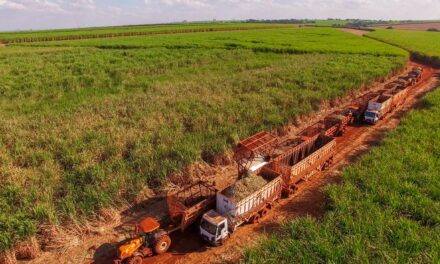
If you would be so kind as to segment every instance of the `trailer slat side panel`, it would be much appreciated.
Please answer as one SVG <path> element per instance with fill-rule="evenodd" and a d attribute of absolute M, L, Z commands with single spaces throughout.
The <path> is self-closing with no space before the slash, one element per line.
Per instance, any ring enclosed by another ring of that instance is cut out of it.
<path fill-rule="evenodd" d="M 331 141 L 308 157 L 291 168 L 291 184 L 294 184 L 300 180 L 304 176 L 304 172 L 308 170 L 309 169 L 315 169 L 315 165 L 316 166 L 322 165 L 317 161 L 323 162 L 333 151 L 336 145 L 336 144 L 335 140 L 331 140 Z"/>
<path fill-rule="evenodd" d="M 230 223 L 230 227 L 233 229 L 249 219 L 252 215 L 263 209 L 266 204 L 275 200 L 280 197 L 281 191 L 281 187 L 282 181 L 280 176 L 276 177 L 276 178 L 265 185 L 259 190 L 248 196 L 240 201 L 237 202 L 224 195 L 220 191 L 217 195 L 217 211 L 221 214 L 227 217 Z"/>
<path fill-rule="evenodd" d="M 170 217 L 175 223 L 179 225 L 183 232 L 187 227 L 193 223 L 205 212 L 209 209 L 215 207 L 215 196 L 217 191 L 215 187 L 203 182 L 199 182 L 188 186 L 179 191 L 167 195 L 167 203 Z"/>

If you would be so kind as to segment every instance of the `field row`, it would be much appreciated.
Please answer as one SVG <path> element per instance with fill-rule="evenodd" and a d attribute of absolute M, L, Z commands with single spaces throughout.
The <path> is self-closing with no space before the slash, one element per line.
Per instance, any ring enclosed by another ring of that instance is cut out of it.
<path fill-rule="evenodd" d="M 0 43 L 13 43 L 32 42 L 45 41 L 66 40 L 79 39 L 102 38 L 118 37 L 144 35 L 171 34 L 198 32 L 203 32 L 235 30 L 258 29 L 272 28 L 293 27 L 287 25 L 248 23 L 202 23 L 198 24 L 194 23 L 186 24 L 142 26 L 127 26 L 115 27 L 93 28 L 62 30 L 38 31 L 19 32 L 7 33 L 0 33 Z"/>
<path fill-rule="evenodd" d="M 99 39 L 51 42 L 46 42 L 26 44 L 36 47 L 95 47 L 103 49 L 119 49 L 164 48 L 182 50 L 191 48 L 204 49 L 208 49 L 219 48 L 231 50 L 240 49 L 250 49 L 256 52 L 270 52 L 291 54 L 312 53 L 338 53 L 361 54 L 395 56 L 407 56 L 407 53 L 401 49 L 380 43 L 374 40 L 353 36 L 345 32 L 329 28 L 289 28 L 285 29 L 259 30 L 252 30 L 236 32 L 224 32 L 198 33 L 188 34 L 184 36 L 178 35 L 167 35 L 119 38 L 108 39 L 104 41 Z M 325 42 L 321 41 L 325 38 Z"/>
<path fill-rule="evenodd" d="M 367 36 L 378 40 L 398 46 L 407 50 L 411 51 L 414 59 L 427 63 L 435 67 L 440 68 L 440 34 L 437 32 L 424 32 L 420 31 L 400 30 L 389 30 L 381 29 L 373 32 L 368 33 Z"/>

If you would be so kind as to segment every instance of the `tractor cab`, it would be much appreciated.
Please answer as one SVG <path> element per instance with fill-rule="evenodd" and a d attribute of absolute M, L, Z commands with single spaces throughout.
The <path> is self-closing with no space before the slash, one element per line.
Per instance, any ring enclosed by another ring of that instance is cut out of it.
<path fill-rule="evenodd" d="M 161 224 L 154 219 L 152 218 L 145 218 L 145 219 L 135 226 L 135 236 L 140 237 L 143 239 L 143 243 L 145 247 L 148 247 L 154 244 L 155 233 L 159 230 Z"/>
<path fill-rule="evenodd" d="M 227 219 L 219 214 L 215 210 L 211 210 L 204 214 L 201 221 L 200 228 L 200 234 L 202 238 L 210 244 L 214 246 L 218 246 L 222 244 L 229 236 Z"/>
<path fill-rule="evenodd" d="M 160 228 L 160 223 L 155 220 L 156 219 L 150 218 L 145 218 L 139 223 L 135 226 L 135 235 L 144 236 L 148 236 L 148 235 L 153 233 Z"/>

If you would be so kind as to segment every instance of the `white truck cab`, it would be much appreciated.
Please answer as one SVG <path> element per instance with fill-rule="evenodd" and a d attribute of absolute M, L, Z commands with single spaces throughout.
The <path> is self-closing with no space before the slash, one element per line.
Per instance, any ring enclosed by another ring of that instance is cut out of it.
<path fill-rule="evenodd" d="M 228 238 L 229 234 L 228 227 L 228 223 L 227 219 L 219 214 L 214 210 L 210 210 L 202 216 L 202 219 L 200 225 L 200 234 L 203 239 L 209 243 L 214 246 L 218 246 L 222 244 L 226 238 Z"/>
<path fill-rule="evenodd" d="M 372 124 L 376 124 L 379 120 L 379 115 L 378 111 L 374 110 L 370 110 L 372 111 L 366 111 L 365 114 L 364 118 L 365 122 L 367 122 Z"/>

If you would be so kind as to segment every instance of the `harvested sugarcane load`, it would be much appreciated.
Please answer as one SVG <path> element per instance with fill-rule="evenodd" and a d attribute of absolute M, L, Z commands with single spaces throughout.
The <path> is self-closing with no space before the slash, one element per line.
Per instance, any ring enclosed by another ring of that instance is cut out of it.
<path fill-rule="evenodd" d="M 247 172 L 245 176 L 234 184 L 235 185 L 230 186 L 223 191 L 224 195 L 233 200 L 239 201 L 258 190 L 269 182 L 263 177 L 252 172 Z"/>

